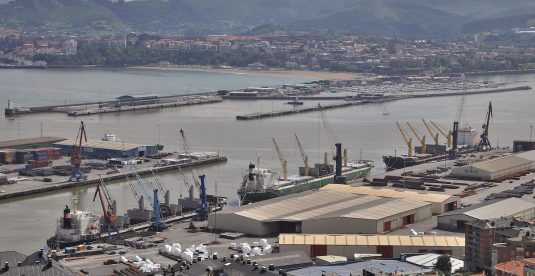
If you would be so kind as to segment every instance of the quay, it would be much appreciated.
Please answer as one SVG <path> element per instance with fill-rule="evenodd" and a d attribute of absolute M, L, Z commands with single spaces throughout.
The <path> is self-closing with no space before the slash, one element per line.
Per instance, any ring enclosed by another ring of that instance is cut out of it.
<path fill-rule="evenodd" d="M 396 96 L 383 96 L 382 98 L 365 100 L 354 100 L 343 102 L 318 106 L 295 108 L 287 110 L 280 110 L 264 112 L 258 112 L 235 116 L 237 120 L 250 120 L 275 117 L 317 111 L 321 109 L 334 109 L 370 103 L 379 103 L 411 98 L 437 97 L 450 96 L 457 96 L 465 94 L 467 95 L 482 94 L 519 91 L 524 90 L 531 90 L 531 86 L 520 86 L 518 87 L 514 87 L 497 89 L 460 92 L 451 92 L 443 93 L 445 92 L 421 94 L 408 94 Z M 299 97 L 300 100 L 305 99 L 321 99 L 317 97 Z M 291 98 L 272 97 L 275 99 L 289 99 Z M 347 97 L 336 97 L 339 99 L 347 99 Z M 258 99 L 255 97 L 250 97 L 250 99 Z"/>
<path fill-rule="evenodd" d="M 72 188 L 86 186 L 96 184 L 100 181 L 97 175 L 89 174 L 88 177 L 93 177 L 85 181 L 79 182 L 73 182 L 69 181 L 63 182 L 50 182 L 52 183 L 32 181 L 28 183 L 20 183 L 9 185 L 0 186 L 1 188 L 9 190 L 4 193 L 0 193 L 0 200 L 4 200 L 19 197 Z M 180 168 L 194 167 L 204 165 L 225 162 L 227 161 L 227 157 L 223 156 L 217 156 L 199 160 L 193 160 L 189 162 L 180 164 L 152 167 L 141 167 L 136 170 L 139 175 L 144 175 L 173 170 Z M 104 181 L 110 181 L 124 179 L 124 173 L 119 172 L 109 175 L 103 175 L 101 176 Z"/>

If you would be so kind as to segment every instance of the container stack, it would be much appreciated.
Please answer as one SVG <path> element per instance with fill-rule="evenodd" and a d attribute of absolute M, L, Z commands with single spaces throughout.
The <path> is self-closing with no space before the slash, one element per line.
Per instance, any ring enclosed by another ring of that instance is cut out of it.
<path fill-rule="evenodd" d="M 15 162 L 15 155 L 16 151 L 15 150 L 7 149 L 3 149 L 5 150 L 0 150 L 0 163 L 7 164 L 11 164 Z"/>
<path fill-rule="evenodd" d="M 15 164 L 26 164 L 28 160 L 32 159 L 34 155 L 27 150 L 17 150 L 15 154 Z"/>

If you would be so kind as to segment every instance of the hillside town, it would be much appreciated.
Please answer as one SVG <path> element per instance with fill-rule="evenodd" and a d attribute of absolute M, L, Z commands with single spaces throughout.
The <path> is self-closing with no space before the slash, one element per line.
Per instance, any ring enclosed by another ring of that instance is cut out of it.
<path fill-rule="evenodd" d="M 92 65 L 103 66 L 147 65 L 170 66 L 204 66 L 228 68 L 241 68 L 259 70 L 281 69 L 290 70 L 339 71 L 362 73 L 402 74 L 443 73 L 505 71 L 517 71 L 535 69 L 535 47 L 503 46 L 499 44 L 483 43 L 479 35 L 470 40 L 456 41 L 405 40 L 382 37 L 351 35 L 344 36 L 290 35 L 257 36 L 253 35 L 226 35 L 168 36 L 130 33 L 118 36 L 81 36 L 39 35 L 27 34 L 19 30 L 0 28 L 0 63 L 4 66 L 22 66 L 51 67 Z M 516 29 L 511 31 L 517 36 L 530 38 L 535 33 L 530 29 Z M 86 57 L 93 51 L 99 51 L 101 59 L 91 59 Z M 139 51 L 139 57 L 135 59 L 125 53 Z M 109 55 L 119 56 L 119 59 L 110 59 Z M 232 58 L 233 54 L 247 58 Z"/>

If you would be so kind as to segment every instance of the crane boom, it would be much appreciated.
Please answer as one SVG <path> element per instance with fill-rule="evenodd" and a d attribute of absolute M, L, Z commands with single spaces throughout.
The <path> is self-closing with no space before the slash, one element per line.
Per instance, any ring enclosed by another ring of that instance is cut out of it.
<path fill-rule="evenodd" d="M 85 125 L 83 121 L 81 121 L 79 129 L 74 143 L 72 149 L 71 164 L 73 167 L 71 176 L 69 180 L 78 182 L 86 180 L 87 178 L 81 170 L 80 168 L 81 164 L 81 160 L 82 146 L 83 141 L 87 142 L 87 138 L 86 134 Z"/>
<path fill-rule="evenodd" d="M 421 147 L 422 153 L 427 153 L 425 138 L 425 135 L 424 135 L 420 137 L 420 136 L 414 127 L 408 122 L 407 123 L 407 124 L 412 132 L 420 143 L 421 143 Z"/>
<path fill-rule="evenodd" d="M 284 180 L 287 180 L 288 178 L 287 160 L 284 157 L 278 145 L 273 137 L 272 136 L 272 140 L 274 144 L 274 146 L 282 167 L 283 168 L 283 172 Z"/>
<path fill-rule="evenodd" d="M 183 147 L 184 153 L 186 154 L 190 154 L 190 146 L 186 137 L 183 129 L 180 129 L 179 132 L 181 136 Z M 201 188 L 201 183 L 199 182 L 199 178 L 196 170 L 192 168 L 191 171 L 194 184 L 198 192 L 200 192 Z"/>
<path fill-rule="evenodd" d="M 327 117 L 325 113 L 325 111 L 322 106 L 318 102 L 318 108 L 320 111 L 321 118 L 325 129 L 326 135 L 330 145 L 332 155 L 334 156 L 335 152 L 335 148 L 334 145 L 338 142 L 328 122 Z"/>
<path fill-rule="evenodd" d="M 422 121 L 429 133 L 434 141 L 436 146 L 438 146 L 439 142 L 439 134 L 438 132 L 434 133 L 431 127 L 426 120 L 422 118 Z"/>
<path fill-rule="evenodd" d="M 434 121 L 430 121 L 433 126 L 447 139 L 448 147 L 451 147 L 452 145 L 452 133 L 450 130 L 448 133 L 435 122 Z"/>
<path fill-rule="evenodd" d="M 400 124 L 396 120 L 396 124 L 404 140 L 408 147 L 408 156 L 411 157 L 413 156 L 412 139 L 413 138 L 407 137 L 407 136 L 404 131 Z"/>
<path fill-rule="evenodd" d="M 307 176 L 308 176 L 309 172 L 309 158 L 307 154 L 306 154 L 298 137 L 297 134 L 294 133 L 297 143 L 299 149 L 304 163 L 304 175 Z"/>
<path fill-rule="evenodd" d="M 493 113 L 492 104 L 490 101 L 489 104 L 486 116 L 486 120 L 482 127 L 483 128 L 483 132 L 480 136 L 481 139 L 479 145 L 479 150 L 484 150 L 489 149 L 492 147 L 488 138 L 489 130 L 490 118 L 493 117 Z"/>

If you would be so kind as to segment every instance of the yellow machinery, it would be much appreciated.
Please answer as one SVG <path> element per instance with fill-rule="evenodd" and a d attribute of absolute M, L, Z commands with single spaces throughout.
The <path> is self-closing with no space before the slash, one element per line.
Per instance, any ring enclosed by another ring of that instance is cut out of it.
<path fill-rule="evenodd" d="M 412 138 L 407 136 L 404 131 L 400 124 L 396 120 L 396 124 L 404 140 L 408 147 L 408 156 L 411 157 L 413 156 L 413 151 Z"/>
<path fill-rule="evenodd" d="M 282 153 L 279 148 L 274 138 L 272 138 L 274 145 L 275 148 L 283 169 L 283 179 L 286 180 L 288 179 L 288 171 L 287 160 L 283 157 Z"/>
<path fill-rule="evenodd" d="M 447 139 L 448 148 L 452 146 L 452 133 L 450 130 L 448 133 L 443 129 L 435 122 L 434 121 L 430 121 L 433 126 Z"/>
<path fill-rule="evenodd" d="M 407 123 L 407 124 L 417 139 L 421 144 L 421 153 L 427 153 L 426 143 L 425 139 L 425 135 L 424 135 L 420 137 L 420 136 L 414 127 L 408 122 Z"/>
<path fill-rule="evenodd" d="M 422 117 L 422 121 L 426 128 L 430 134 L 435 143 L 435 146 L 438 146 L 439 144 L 439 132 L 434 133 L 431 127 L 427 121 L 425 121 Z"/>
<path fill-rule="evenodd" d="M 299 139 L 297 135 L 294 133 L 297 143 L 299 149 L 304 163 L 304 175 L 307 176 L 309 175 L 309 157 L 305 152 Z"/>

